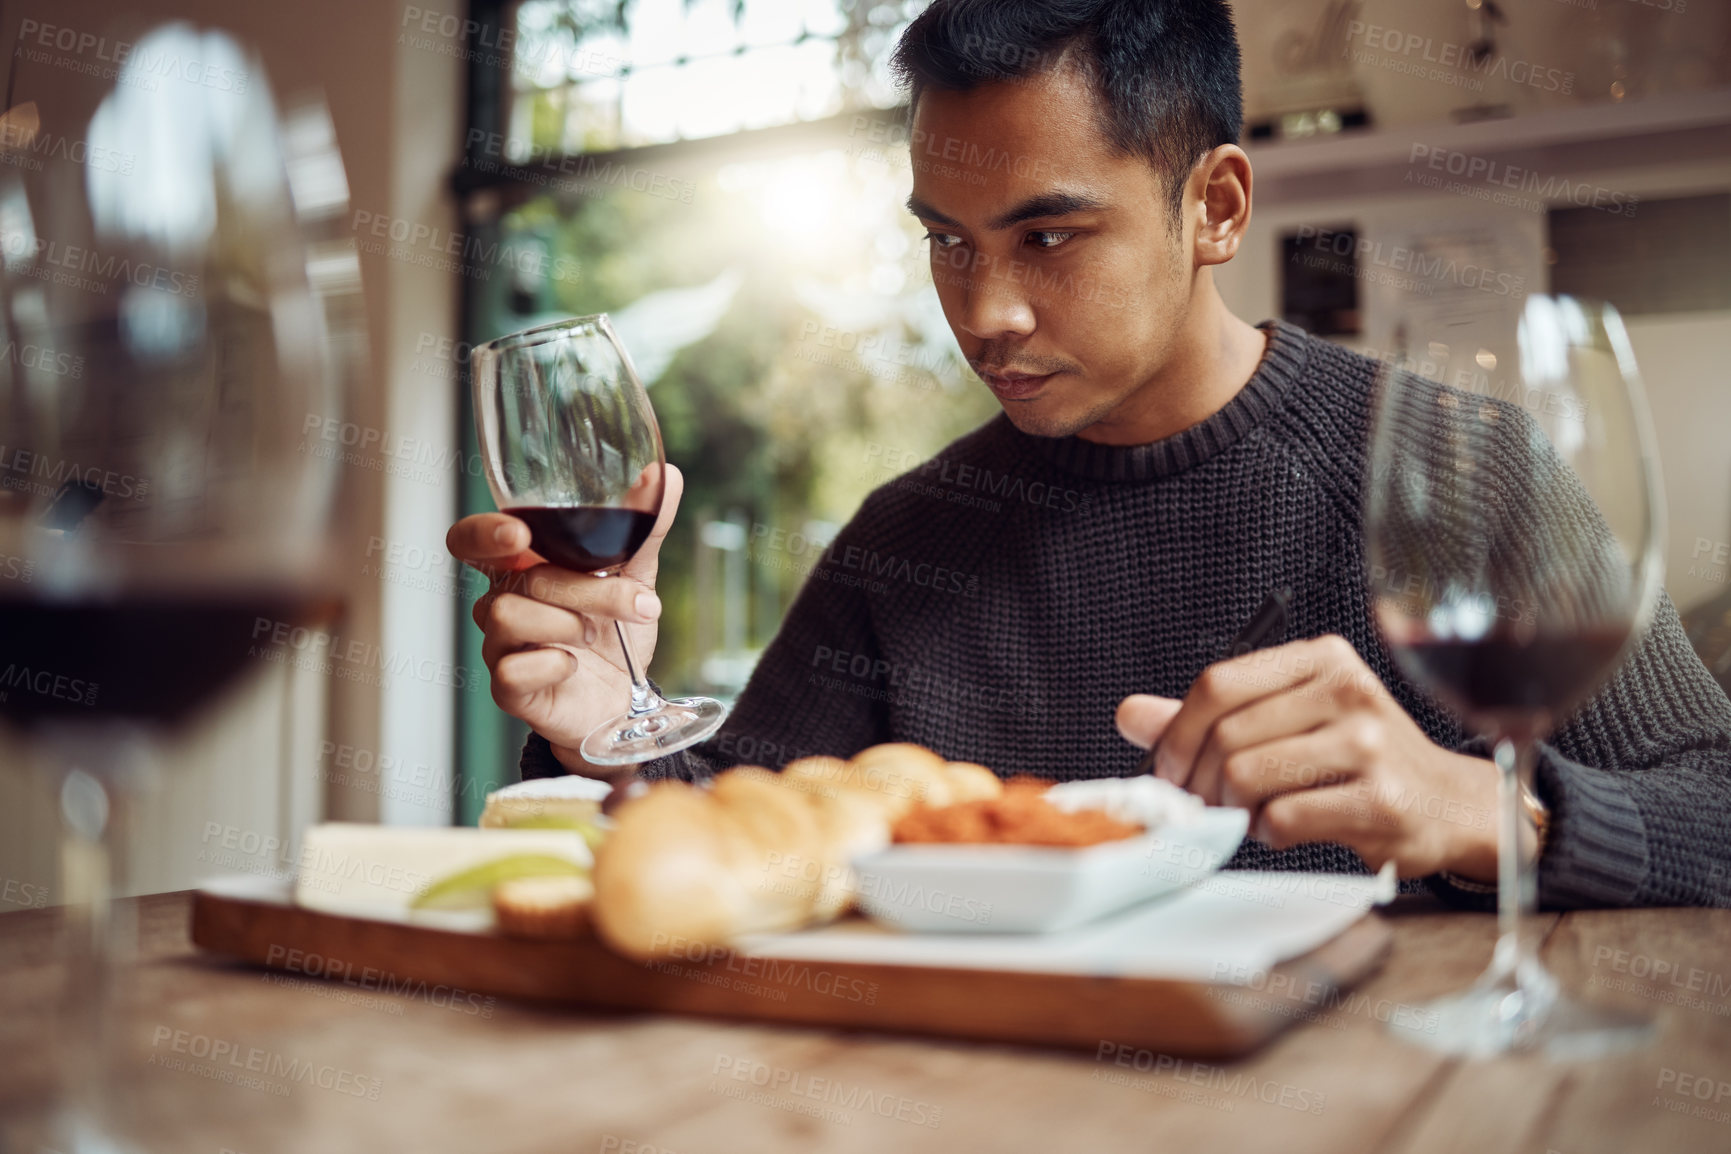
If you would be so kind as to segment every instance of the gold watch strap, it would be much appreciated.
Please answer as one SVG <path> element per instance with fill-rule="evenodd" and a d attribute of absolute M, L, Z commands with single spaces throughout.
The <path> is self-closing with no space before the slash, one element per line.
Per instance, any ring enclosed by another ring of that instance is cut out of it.
<path fill-rule="evenodd" d="M 1531 788 L 1522 782 L 1519 787 L 1518 798 L 1522 811 L 1535 828 L 1536 836 L 1535 860 L 1544 853 L 1547 844 L 1551 817 L 1549 809 Z M 1461 877 L 1448 871 L 1442 871 L 1441 876 L 1452 885 L 1468 892 L 1482 894 L 1495 894 L 1498 886 Z"/>
<path fill-rule="evenodd" d="M 1490 883 L 1483 883 L 1457 875 L 1448 871 L 1442 871 L 1441 875 L 1450 885 L 1469 893 L 1495 896 L 1498 892 L 1498 885 Z"/>
<path fill-rule="evenodd" d="M 1524 781 L 1519 787 L 1519 798 L 1523 811 L 1535 827 L 1537 839 L 1535 857 L 1542 856 L 1547 846 L 1551 815 L 1548 807 Z"/>

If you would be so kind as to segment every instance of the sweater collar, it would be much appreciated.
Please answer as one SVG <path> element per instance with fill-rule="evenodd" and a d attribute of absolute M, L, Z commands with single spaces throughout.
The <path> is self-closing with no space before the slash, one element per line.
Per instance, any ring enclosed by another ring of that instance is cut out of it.
<path fill-rule="evenodd" d="M 1003 415 L 997 418 L 1022 447 L 1045 458 L 1065 471 L 1097 481 L 1122 482 L 1146 481 L 1181 473 L 1229 449 L 1283 404 L 1289 387 L 1304 374 L 1309 354 L 1307 335 L 1298 327 L 1277 318 L 1257 325 L 1269 334 L 1268 345 L 1255 372 L 1235 396 L 1213 415 L 1167 438 L 1148 444 L 1125 446 L 1104 445 L 1072 436 L 1059 438 L 1039 437 L 1019 432 Z"/>

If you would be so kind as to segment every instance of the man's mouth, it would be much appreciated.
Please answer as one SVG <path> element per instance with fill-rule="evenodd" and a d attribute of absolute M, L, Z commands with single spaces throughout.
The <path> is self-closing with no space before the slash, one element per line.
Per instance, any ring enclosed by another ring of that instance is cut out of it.
<path fill-rule="evenodd" d="M 1036 374 L 1005 370 L 978 369 L 978 375 L 999 399 L 1018 400 L 1031 398 L 1042 390 L 1046 383 L 1058 373 Z"/>

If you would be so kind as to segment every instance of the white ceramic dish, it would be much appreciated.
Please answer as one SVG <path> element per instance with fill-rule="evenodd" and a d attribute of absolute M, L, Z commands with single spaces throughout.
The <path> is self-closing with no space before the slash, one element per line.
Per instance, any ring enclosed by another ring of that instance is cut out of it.
<path fill-rule="evenodd" d="M 1186 820 L 1163 825 L 1154 833 L 1080 849 L 998 845 L 896 845 L 856 859 L 862 908 L 876 920 L 911 932 L 1044 933 L 1067 929 L 1182 888 L 1213 874 L 1232 856 L 1247 833 L 1249 814 L 1245 809 L 1211 807 Z"/>

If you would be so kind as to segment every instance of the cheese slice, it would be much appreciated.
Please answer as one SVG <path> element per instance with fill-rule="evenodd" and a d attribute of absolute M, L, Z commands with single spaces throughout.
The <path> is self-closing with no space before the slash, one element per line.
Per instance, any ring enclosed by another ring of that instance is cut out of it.
<path fill-rule="evenodd" d="M 607 782 L 576 775 L 566 775 L 560 777 L 523 781 L 488 794 L 479 825 L 483 828 L 541 828 L 588 823 L 606 826 L 605 822 L 596 823 L 601 802 L 612 789 Z"/>
<path fill-rule="evenodd" d="M 490 911 L 467 915 L 412 910 L 413 899 L 435 881 L 488 862 L 526 853 L 564 858 L 586 869 L 593 865 L 593 855 L 580 833 L 570 830 L 544 829 L 530 830 L 384 826 L 358 823 L 324 823 L 308 828 L 303 840 L 295 889 L 296 904 L 322 912 L 382 919 L 427 921 L 459 928 L 484 928 L 491 920 Z"/>

